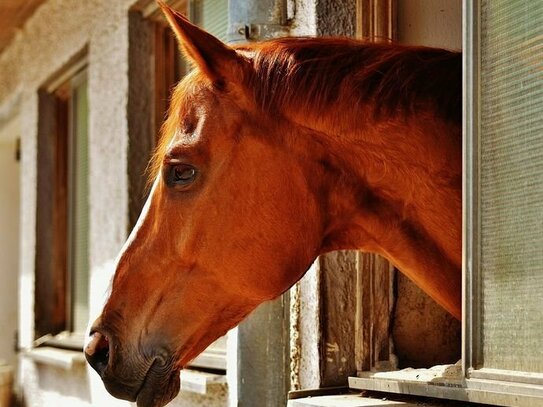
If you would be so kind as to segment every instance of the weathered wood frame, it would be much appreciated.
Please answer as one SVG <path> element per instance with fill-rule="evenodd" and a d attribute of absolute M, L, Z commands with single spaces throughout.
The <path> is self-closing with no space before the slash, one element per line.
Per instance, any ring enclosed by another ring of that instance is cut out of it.
<path fill-rule="evenodd" d="M 39 90 L 39 103 L 38 145 L 37 164 L 38 168 L 36 218 L 35 296 L 34 312 L 35 320 L 35 338 L 48 334 L 57 334 L 67 328 L 67 316 L 68 302 L 66 297 L 67 287 L 67 155 L 67 143 L 60 140 L 67 132 L 66 124 L 67 112 L 66 106 L 58 101 L 55 95 L 44 90 Z"/>
<path fill-rule="evenodd" d="M 366 39 L 373 41 L 383 41 L 388 42 L 396 38 L 396 34 L 397 26 L 396 22 L 397 6 L 397 0 L 356 0 L 357 18 L 358 23 L 356 27 L 356 34 L 357 38 Z"/>
<path fill-rule="evenodd" d="M 71 105 L 71 88 L 83 80 L 87 63 L 86 49 L 73 58 L 66 69 L 56 75 L 43 87 L 38 92 L 38 150 L 37 161 L 38 169 L 36 219 L 36 240 L 35 275 L 35 337 L 39 338 L 45 335 L 55 335 L 63 331 L 71 329 L 71 317 L 72 309 L 71 298 L 72 292 L 70 270 L 70 204 L 69 146 L 71 113 L 73 109 Z"/>
<path fill-rule="evenodd" d="M 181 69 L 175 38 L 168 29 L 167 24 L 155 2 L 148 1 L 140 4 L 129 11 L 129 91 L 127 108 L 129 143 L 128 147 L 129 211 L 128 233 L 132 230 L 138 218 L 147 197 L 147 182 L 146 171 L 149 160 L 160 136 L 160 128 L 165 117 L 171 89 L 176 80 L 180 79 L 179 73 Z M 179 11 L 187 7 L 187 1 L 177 1 L 171 2 Z"/>

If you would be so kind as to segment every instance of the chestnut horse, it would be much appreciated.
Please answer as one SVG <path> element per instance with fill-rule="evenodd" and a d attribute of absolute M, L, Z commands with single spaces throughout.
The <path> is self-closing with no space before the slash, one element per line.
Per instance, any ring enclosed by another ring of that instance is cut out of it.
<path fill-rule="evenodd" d="M 186 56 L 196 68 L 175 87 L 160 144 L 152 162 L 153 182 L 149 197 L 138 222 L 118 258 L 109 299 L 91 329 L 85 354 L 113 396 L 134 401 L 141 407 L 165 406 L 179 391 L 179 371 L 211 343 L 241 321 L 262 302 L 276 298 L 300 279 L 318 255 L 337 249 L 358 249 L 383 255 L 454 316 L 461 317 L 461 54 L 442 50 L 360 42 L 347 39 L 289 38 L 231 48 L 189 22 L 182 15 L 161 4 Z"/>

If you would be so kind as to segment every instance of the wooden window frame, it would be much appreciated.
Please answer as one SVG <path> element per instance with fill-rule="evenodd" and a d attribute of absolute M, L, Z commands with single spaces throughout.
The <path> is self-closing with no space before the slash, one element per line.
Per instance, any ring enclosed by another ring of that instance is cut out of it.
<path fill-rule="evenodd" d="M 73 331 L 73 292 L 70 260 L 71 244 L 70 220 L 71 194 L 73 180 L 70 175 L 71 157 L 69 137 L 73 137 L 73 98 L 72 90 L 86 79 L 87 71 L 87 61 L 84 50 L 59 74 L 38 91 L 38 130 L 36 232 L 35 285 L 34 325 L 35 329 L 36 346 L 46 345 L 82 351 L 84 333 Z"/>

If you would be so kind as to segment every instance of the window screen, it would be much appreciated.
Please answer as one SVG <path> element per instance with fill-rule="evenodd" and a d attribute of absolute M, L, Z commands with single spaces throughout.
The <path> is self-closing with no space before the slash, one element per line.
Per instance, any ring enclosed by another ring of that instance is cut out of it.
<path fill-rule="evenodd" d="M 479 159 L 480 179 L 479 187 L 480 199 L 480 302 L 481 334 L 479 367 L 534 372 L 543 372 L 543 348 L 540 343 L 543 333 L 543 64 L 543 2 L 530 0 L 481 0 L 480 95 L 480 155 Z"/>
<path fill-rule="evenodd" d="M 70 227 L 70 273 L 71 283 L 72 331 L 79 332 L 84 332 L 87 327 L 89 315 L 88 303 L 89 299 L 88 291 L 89 269 L 88 243 L 89 229 L 89 184 L 88 145 L 88 110 L 86 74 L 84 72 L 74 79 L 71 101 L 71 116 L 72 114 L 70 137 L 70 188 L 71 192 L 69 221 Z"/>

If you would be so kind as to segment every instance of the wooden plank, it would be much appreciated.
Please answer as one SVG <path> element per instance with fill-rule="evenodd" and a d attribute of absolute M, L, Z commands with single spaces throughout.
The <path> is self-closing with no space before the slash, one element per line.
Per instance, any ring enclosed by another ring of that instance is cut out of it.
<path fill-rule="evenodd" d="M 321 311 L 323 316 L 321 329 L 321 336 L 319 341 L 320 361 L 321 387 L 346 386 L 348 377 L 356 373 L 355 354 L 355 315 L 353 311 L 356 307 L 357 258 L 358 253 L 354 251 L 338 251 L 319 257 L 319 263 L 321 280 Z"/>
<path fill-rule="evenodd" d="M 359 253 L 357 271 L 357 295 L 355 335 L 355 353 L 356 368 L 358 372 L 392 368 L 395 364 L 389 332 L 390 332 L 391 316 L 394 298 L 393 291 L 394 270 L 390 263 L 382 257 L 371 254 Z"/>
<path fill-rule="evenodd" d="M 67 287 L 67 184 L 67 126 L 68 114 L 67 103 L 58 99 L 54 94 L 41 90 L 39 94 L 38 147 L 37 161 L 38 165 L 36 224 L 35 291 L 35 334 L 37 338 L 47 334 L 55 334 L 66 329 L 67 307 L 66 291 Z"/>
<path fill-rule="evenodd" d="M 0 53 L 7 47 L 17 31 L 18 28 L 22 27 L 35 11 L 45 0 L 3 0 L 0 3 L 0 27 L 3 27 L 0 31 Z"/>
<path fill-rule="evenodd" d="M 356 37 L 362 39 L 370 39 L 379 42 L 383 41 L 386 42 L 396 38 L 396 32 L 397 26 L 396 22 L 397 4 L 397 0 L 357 0 L 356 4 L 357 20 L 360 22 L 357 24 Z"/>

